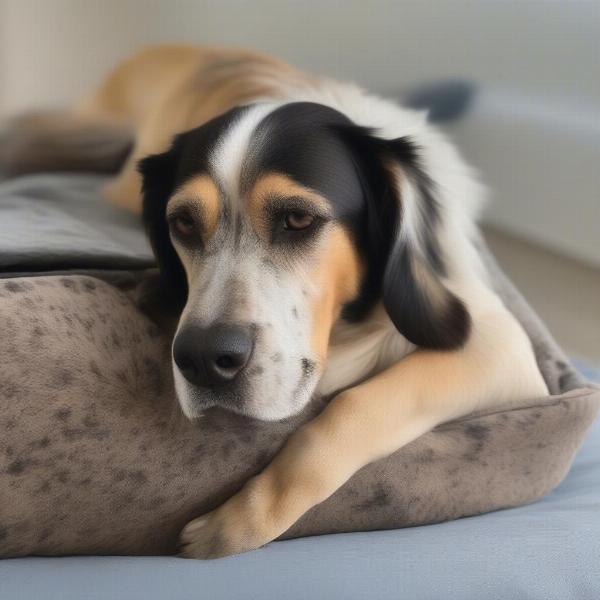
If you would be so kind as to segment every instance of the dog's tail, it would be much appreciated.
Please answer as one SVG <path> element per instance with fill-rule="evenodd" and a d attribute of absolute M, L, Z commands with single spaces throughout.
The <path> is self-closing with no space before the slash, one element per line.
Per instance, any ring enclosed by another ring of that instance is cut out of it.
<path fill-rule="evenodd" d="M 36 172 L 61 171 L 79 171 L 113 173 L 120 169 L 132 149 L 133 135 L 132 129 L 114 122 L 70 113 L 52 112 L 28 113 L 14 118 L 0 125 L 0 178 L 20 175 Z"/>

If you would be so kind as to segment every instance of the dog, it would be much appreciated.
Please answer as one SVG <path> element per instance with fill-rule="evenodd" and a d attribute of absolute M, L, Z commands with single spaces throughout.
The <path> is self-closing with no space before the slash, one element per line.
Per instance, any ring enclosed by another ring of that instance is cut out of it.
<path fill-rule="evenodd" d="M 44 168 L 120 169 L 104 191 L 110 200 L 134 212 L 141 212 L 160 268 L 162 285 L 180 315 L 172 347 L 174 380 L 181 409 L 192 420 L 215 406 L 260 420 L 282 420 L 300 411 L 315 393 L 333 395 L 324 411 L 291 436 L 274 461 L 219 508 L 187 524 L 181 535 L 182 556 L 208 559 L 253 550 L 277 538 L 308 510 L 328 497 L 364 465 L 390 454 L 445 421 L 548 394 L 528 337 L 493 289 L 478 255 L 476 220 L 485 196 L 483 188 L 451 143 L 420 114 L 370 94 L 356 86 L 305 73 L 272 57 L 243 50 L 163 45 L 145 49 L 116 68 L 94 94 L 70 114 L 18 119 L 4 145 L 3 168 L 12 173 Z"/>

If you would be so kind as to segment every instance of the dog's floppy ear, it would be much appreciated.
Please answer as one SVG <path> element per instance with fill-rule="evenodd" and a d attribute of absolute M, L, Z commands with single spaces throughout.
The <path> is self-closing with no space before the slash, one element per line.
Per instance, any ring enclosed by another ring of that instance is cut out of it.
<path fill-rule="evenodd" d="M 398 331 L 417 346 L 429 349 L 448 350 L 463 347 L 469 335 L 471 320 L 465 304 L 448 288 L 449 277 L 444 250 L 440 242 L 444 216 L 443 207 L 436 196 L 438 192 L 433 174 L 428 174 L 419 155 L 420 149 L 409 137 L 388 140 L 375 136 L 371 130 L 354 126 L 343 133 L 359 152 L 358 162 L 362 166 L 367 209 L 367 257 L 371 267 L 369 288 L 377 290 L 382 297 L 384 307 Z"/>
<path fill-rule="evenodd" d="M 138 169 L 142 176 L 143 210 L 143 219 L 160 271 L 161 280 L 160 284 L 161 292 L 175 304 L 174 308 L 182 309 L 187 297 L 187 282 L 184 270 L 170 239 L 166 213 L 167 202 L 174 191 L 180 152 L 180 144 L 176 138 L 169 150 L 161 154 L 151 155 L 139 161 Z"/>
<path fill-rule="evenodd" d="M 388 177 L 392 177 L 392 183 L 397 201 L 401 207 L 397 235 L 387 263 L 383 281 L 383 303 L 390 317 L 400 332 L 408 339 L 419 347 L 442 350 L 456 349 L 464 345 L 470 333 L 471 318 L 463 302 L 449 290 L 445 250 L 441 244 L 444 214 L 443 207 L 436 197 L 437 191 L 434 178 L 426 172 L 419 157 L 419 148 L 407 137 L 385 142 Z M 407 197 L 403 198 L 402 189 Z"/>

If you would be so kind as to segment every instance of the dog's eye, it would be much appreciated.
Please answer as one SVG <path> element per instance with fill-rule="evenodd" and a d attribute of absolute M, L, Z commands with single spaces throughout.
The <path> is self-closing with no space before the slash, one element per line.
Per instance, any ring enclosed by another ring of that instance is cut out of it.
<path fill-rule="evenodd" d="M 194 232 L 196 228 L 195 221 L 189 213 L 183 211 L 174 214 L 167 219 L 172 232 L 179 237 L 186 238 L 190 237 Z"/>
<path fill-rule="evenodd" d="M 284 229 L 290 231 L 298 231 L 305 230 L 313 224 L 315 220 L 314 216 L 306 212 L 298 210 L 294 210 L 286 214 L 284 218 Z"/>

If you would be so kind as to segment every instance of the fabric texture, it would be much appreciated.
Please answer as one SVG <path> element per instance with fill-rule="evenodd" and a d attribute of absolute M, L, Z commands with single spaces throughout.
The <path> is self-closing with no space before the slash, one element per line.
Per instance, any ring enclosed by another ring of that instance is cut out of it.
<path fill-rule="evenodd" d="M 105 176 L 82 174 L 39 174 L 6 181 L 0 183 L 0 271 L 15 272 L 72 269 L 137 269 L 152 266 L 154 261 L 150 248 L 140 224 L 139 217 L 114 207 L 99 198 L 99 190 L 106 180 Z"/>
<path fill-rule="evenodd" d="M 6 334 L 0 343 L 3 380 L 0 386 L 0 472 L 0 502 L 4 535 L 0 542 L 0 555 L 46 554 L 154 554 L 175 552 L 178 531 L 193 517 L 213 509 L 268 463 L 292 431 L 322 408 L 323 400 L 316 400 L 300 417 L 279 423 L 264 423 L 218 411 L 193 424 L 181 416 L 172 386 L 169 338 L 139 310 L 133 300 L 135 289 L 128 294 L 97 278 L 77 275 L 3 279 L 0 283 L 0 311 Z M 564 476 L 598 407 L 598 391 L 583 384 L 561 355 L 552 358 L 553 342 L 545 338 L 540 351 L 544 376 L 557 395 L 530 401 L 521 408 L 484 414 L 441 426 L 388 457 L 364 468 L 330 498 L 307 513 L 285 536 L 294 537 L 323 533 L 394 528 L 448 520 L 532 501 L 553 488 Z"/>
<path fill-rule="evenodd" d="M 595 600 L 600 596 L 600 421 L 597 420 L 565 480 L 552 492 L 533 504 L 435 525 L 389 531 L 341 534 L 275 542 L 257 551 L 216 561 L 202 562 L 169 557 L 99 557 L 0 559 L 0 598 L 8 600 L 190 600 L 246 600 L 250 599 L 273 600 L 397 600 L 401 598 L 420 600 L 501 600 L 526 598 L 530 600 Z"/>

